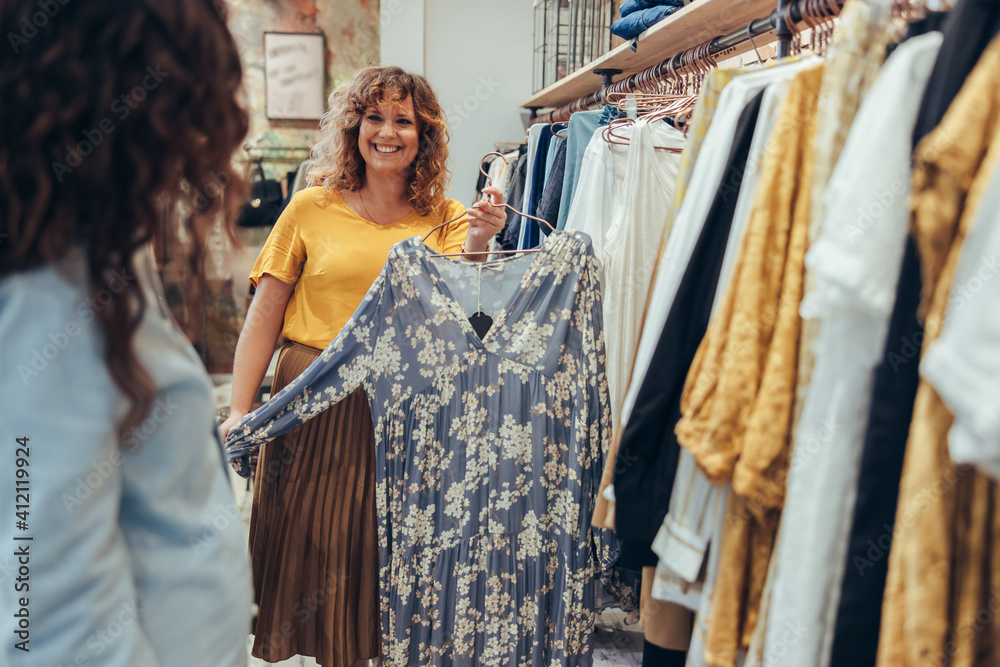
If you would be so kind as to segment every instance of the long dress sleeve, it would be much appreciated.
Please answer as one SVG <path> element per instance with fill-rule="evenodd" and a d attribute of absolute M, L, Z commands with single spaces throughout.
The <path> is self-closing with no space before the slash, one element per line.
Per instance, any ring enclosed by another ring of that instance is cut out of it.
<path fill-rule="evenodd" d="M 397 245 L 390 253 L 388 261 L 349 321 L 340 333 L 305 371 L 262 406 L 244 417 L 231 431 L 226 444 L 227 456 L 241 476 L 249 476 L 248 455 L 259 446 L 289 431 L 319 414 L 365 384 L 374 368 L 384 366 L 397 356 L 387 352 L 395 346 L 391 314 L 383 311 L 384 294 L 394 255 L 400 251 Z"/>

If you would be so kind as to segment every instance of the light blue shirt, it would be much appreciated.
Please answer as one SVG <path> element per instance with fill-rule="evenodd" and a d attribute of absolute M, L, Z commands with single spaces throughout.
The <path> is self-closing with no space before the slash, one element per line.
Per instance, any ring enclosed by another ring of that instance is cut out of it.
<path fill-rule="evenodd" d="M 112 381 L 103 359 L 103 336 L 94 314 L 111 298 L 123 298 L 109 291 L 90 302 L 78 263 L 67 280 L 47 266 L 0 280 L 0 521 L 0 666 L 227 667 L 246 665 L 252 602 L 252 587 L 244 532 L 214 432 L 214 409 L 209 378 L 190 344 L 169 318 L 149 251 L 139 252 L 137 276 L 119 275 L 114 287 L 139 279 L 148 305 L 133 346 L 156 386 L 155 404 L 145 421 L 118 441 L 116 423 L 125 410 L 125 398 Z M 28 471 L 19 497 L 15 479 L 19 469 Z M 17 451 L 20 437 L 27 437 L 25 451 Z M 27 636 L 29 653 L 16 647 Z"/>

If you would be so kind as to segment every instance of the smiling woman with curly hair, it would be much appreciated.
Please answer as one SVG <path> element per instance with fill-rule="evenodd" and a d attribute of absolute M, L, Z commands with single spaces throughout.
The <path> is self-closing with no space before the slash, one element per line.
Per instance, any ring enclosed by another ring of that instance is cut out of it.
<path fill-rule="evenodd" d="M 328 201 L 334 191 L 358 192 L 365 183 L 366 161 L 359 145 L 360 129 L 368 111 L 384 102 L 405 106 L 407 98 L 411 100 L 412 108 L 419 125 L 419 143 L 416 159 L 409 164 L 406 196 L 411 208 L 421 216 L 427 216 L 445 203 L 445 190 L 449 173 L 446 167 L 448 155 L 448 134 L 443 113 L 434 92 L 424 78 L 407 74 L 398 67 L 368 68 L 360 72 L 351 83 L 334 91 L 329 100 L 330 111 L 324 116 L 321 128 L 322 138 L 313 151 L 315 163 L 309 175 L 310 181 L 325 188 L 320 198 Z"/>
<path fill-rule="evenodd" d="M 0 665 L 20 666 L 79 664 L 213 667 L 244 664 L 252 604 L 251 579 L 240 522 L 224 512 L 234 502 L 215 434 L 211 383 L 195 352 L 166 312 L 150 242 L 158 225 L 182 203 L 203 213 L 188 226 L 195 239 L 204 237 L 203 220 L 221 215 L 231 220 L 244 190 L 229 161 L 247 131 L 248 117 L 238 100 L 243 68 L 221 4 L 206 0 L 53 1 L 3 0 L 0 11 L 5 37 L 0 59 L 0 442 L 10 451 L 0 511 L 20 519 L 0 522 L 3 544 L 20 546 L 21 582 L 4 584 Z"/>
<path fill-rule="evenodd" d="M 311 187 L 297 193 L 275 225 L 250 275 L 257 290 L 236 350 L 230 418 L 221 427 L 223 435 L 250 410 L 280 333 L 285 339 L 275 370 L 272 395 L 297 377 L 333 341 L 355 311 L 386 262 L 391 246 L 409 237 L 422 236 L 441 223 L 461 215 L 465 209 L 459 202 L 446 199 L 448 136 L 443 111 L 426 79 L 393 66 L 364 69 L 330 95 L 329 110 L 321 121 L 321 137 L 312 154 Z M 372 415 L 362 389 L 314 419 L 263 447 L 256 470 L 250 549 L 258 606 L 253 655 L 273 663 L 298 655 L 314 656 L 324 667 L 350 667 L 381 656 L 381 643 L 375 499 L 375 445 Z M 468 211 L 468 220 L 441 228 L 428 239 L 428 246 L 443 252 L 468 252 L 470 259 L 484 259 L 489 240 L 505 224 L 499 189 L 491 188 L 494 202 L 481 202 Z"/>

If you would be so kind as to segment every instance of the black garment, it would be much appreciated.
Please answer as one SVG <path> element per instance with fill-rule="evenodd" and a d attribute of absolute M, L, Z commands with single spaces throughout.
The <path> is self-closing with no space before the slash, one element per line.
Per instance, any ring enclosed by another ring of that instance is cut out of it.
<path fill-rule="evenodd" d="M 493 160 L 500 159 L 495 157 L 491 161 L 483 166 L 483 168 L 477 171 L 477 175 L 476 192 L 475 196 L 476 200 L 481 198 L 483 189 L 487 186 L 488 174 L 489 170 L 492 165 Z"/>
<path fill-rule="evenodd" d="M 927 134 L 936 127 L 989 43 L 997 34 L 1000 29 L 1000 4 L 995 0 L 961 0 L 945 21 L 944 39 L 930 77 L 917 119 L 914 135 L 914 146 Z"/>
<path fill-rule="evenodd" d="M 287 172 L 286 177 L 287 189 L 287 193 L 282 204 L 282 213 L 288 205 L 294 195 L 293 186 L 298 173 L 298 171 L 301 166 L 301 163 L 295 170 Z"/>
<path fill-rule="evenodd" d="M 553 160 L 541 195 L 535 215 L 540 218 L 549 222 L 553 228 L 557 225 L 565 171 L 567 149 L 566 140 L 559 137 L 554 137 L 550 146 L 550 150 L 554 150 Z M 544 233 L 548 233 L 551 231 L 542 225 Z"/>
<path fill-rule="evenodd" d="M 875 664 L 880 627 L 881 611 L 905 450 L 918 382 L 918 363 L 924 332 L 916 316 L 921 290 L 920 262 L 913 239 L 907 239 L 896 300 L 887 335 L 884 358 L 876 371 L 872 402 L 859 471 L 858 487 L 831 652 L 831 667 L 866 666 Z"/>
<path fill-rule="evenodd" d="M 513 166 L 514 170 L 508 183 L 508 188 L 504 196 L 504 201 L 514 207 L 519 209 L 523 198 L 527 172 L 527 155 L 526 150 L 521 150 L 516 162 Z M 506 250 L 516 249 L 520 226 L 520 216 L 508 207 L 506 213 L 507 217 L 505 227 L 496 237 L 501 249 Z"/>
<path fill-rule="evenodd" d="M 762 91 L 748 103 L 741 114 L 723 178 L 686 268 L 630 416 L 622 434 L 614 475 L 616 532 L 623 541 L 623 567 L 656 565 L 657 559 L 650 546 L 667 513 L 680 451 L 674 430 L 681 416 L 680 399 L 690 366 L 707 329 L 752 138 L 763 95 Z"/>
<path fill-rule="evenodd" d="M 643 650 L 642 667 L 685 667 L 687 652 L 683 651 L 661 648 L 645 640 Z"/>
<path fill-rule="evenodd" d="M 831 667 L 875 665 L 880 627 L 882 605 L 906 444 L 919 380 L 918 367 L 924 331 L 916 316 L 922 286 L 919 257 L 913 239 L 908 239 L 901 270 L 896 299 L 887 334 L 884 357 L 876 372 L 872 401 L 859 472 L 857 500 L 854 509 L 831 656 Z M 927 134 L 936 127 L 988 44 L 1000 29 L 1000 3 L 995 0 L 962 0 L 947 19 L 943 43 L 923 97 L 914 135 L 914 146 Z"/>

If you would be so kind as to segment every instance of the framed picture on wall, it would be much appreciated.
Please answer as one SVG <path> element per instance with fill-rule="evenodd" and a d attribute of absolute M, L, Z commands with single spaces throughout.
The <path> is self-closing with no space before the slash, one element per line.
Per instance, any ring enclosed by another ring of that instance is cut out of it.
<path fill-rule="evenodd" d="M 319 120 L 325 108 L 325 36 L 321 33 L 298 33 L 264 32 L 264 53 L 266 112 L 268 119 L 307 120 Z"/>

